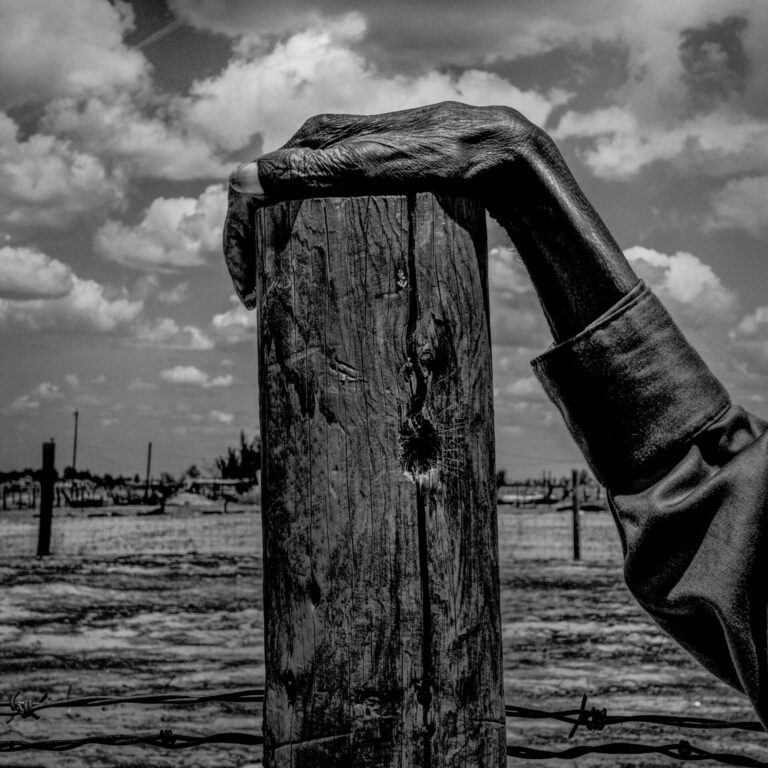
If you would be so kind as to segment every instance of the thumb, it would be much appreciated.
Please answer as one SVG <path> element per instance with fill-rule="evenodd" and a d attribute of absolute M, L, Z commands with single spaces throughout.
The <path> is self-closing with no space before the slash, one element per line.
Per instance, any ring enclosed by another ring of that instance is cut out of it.
<path fill-rule="evenodd" d="M 223 232 L 223 250 L 225 259 L 236 293 L 248 309 L 254 308 L 256 303 L 256 287 L 255 248 L 253 224 L 257 204 L 253 200 L 230 187 L 227 212 Z"/>
<path fill-rule="evenodd" d="M 230 184 L 234 190 L 259 202 L 272 202 L 318 196 L 392 193 L 403 189 L 408 183 L 407 174 L 402 171 L 402 153 L 387 141 L 367 139 L 342 143 L 323 149 L 300 147 L 276 150 L 238 168 L 230 177 Z"/>

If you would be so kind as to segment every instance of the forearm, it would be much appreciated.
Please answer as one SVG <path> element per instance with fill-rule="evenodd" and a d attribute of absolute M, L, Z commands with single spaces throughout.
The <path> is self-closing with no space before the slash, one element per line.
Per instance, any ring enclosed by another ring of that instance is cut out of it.
<path fill-rule="evenodd" d="M 556 341 L 566 339 L 582 330 L 622 298 L 638 283 L 638 279 L 616 242 L 581 190 L 552 140 L 542 131 L 536 131 L 522 157 L 522 163 L 514 163 L 514 182 L 505 183 L 503 177 L 488 202 L 489 211 L 507 230 L 531 277 Z"/>

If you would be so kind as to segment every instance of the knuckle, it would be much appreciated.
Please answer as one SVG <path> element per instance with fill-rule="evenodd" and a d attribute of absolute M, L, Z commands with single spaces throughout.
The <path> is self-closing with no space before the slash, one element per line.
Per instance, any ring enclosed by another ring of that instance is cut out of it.
<path fill-rule="evenodd" d="M 451 100 L 447 100 L 441 102 L 436 105 L 436 112 L 441 116 L 448 116 L 462 114 L 469 108 L 467 105 L 457 101 Z"/>
<path fill-rule="evenodd" d="M 306 135 L 315 133 L 323 127 L 324 123 L 325 115 L 319 114 L 320 115 L 315 115 L 307 119 L 301 127 L 301 132 Z"/>

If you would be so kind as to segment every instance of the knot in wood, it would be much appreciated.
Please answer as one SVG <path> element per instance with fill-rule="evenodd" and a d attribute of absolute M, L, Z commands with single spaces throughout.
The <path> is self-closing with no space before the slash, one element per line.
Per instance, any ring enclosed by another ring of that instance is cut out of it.
<path fill-rule="evenodd" d="M 440 437 L 434 425 L 420 413 L 407 419 L 400 429 L 400 442 L 401 462 L 403 469 L 415 479 L 425 475 L 436 468 L 440 454 Z"/>

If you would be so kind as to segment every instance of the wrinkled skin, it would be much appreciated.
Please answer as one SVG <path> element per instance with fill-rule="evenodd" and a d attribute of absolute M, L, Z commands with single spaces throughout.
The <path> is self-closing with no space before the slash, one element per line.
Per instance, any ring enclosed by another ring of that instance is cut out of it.
<path fill-rule="evenodd" d="M 282 200 L 335 195 L 395 194 L 418 191 L 440 191 L 466 195 L 480 200 L 509 233 L 531 276 L 556 339 L 576 333 L 630 290 L 637 280 L 617 244 L 581 191 L 551 139 L 518 112 L 508 107 L 474 107 L 453 102 L 372 116 L 322 115 L 309 119 L 283 147 L 237 169 L 230 178 L 229 204 L 224 234 L 224 253 L 237 292 L 248 308 L 255 306 L 252 222 L 255 208 Z"/>

